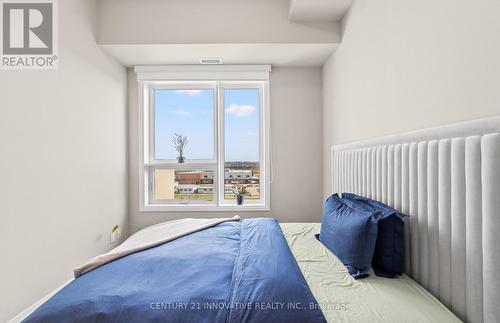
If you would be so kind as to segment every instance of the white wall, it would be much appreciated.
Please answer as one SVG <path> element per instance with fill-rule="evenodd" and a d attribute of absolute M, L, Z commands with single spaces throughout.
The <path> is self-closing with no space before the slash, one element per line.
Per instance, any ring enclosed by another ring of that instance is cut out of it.
<path fill-rule="evenodd" d="M 356 0 L 342 23 L 343 31 L 342 43 L 324 67 L 324 186 L 325 195 L 331 192 L 329 151 L 332 144 L 345 142 L 500 114 L 500 0 L 448 0 L 434 1 L 388 0 L 380 1 Z"/>
<path fill-rule="evenodd" d="M 291 23 L 288 16 L 289 0 L 167 0 L 99 0 L 98 5 L 98 43 L 103 44 L 203 44 L 266 43 L 337 43 L 339 39 L 339 24 L 331 22 L 311 23 Z"/>
<path fill-rule="evenodd" d="M 114 224 L 126 225 L 126 69 L 102 53 L 96 44 L 94 36 L 95 1 L 85 0 L 59 0 L 60 44 L 60 68 L 52 71 L 0 71 L 0 214 L 2 222 L 0 226 L 0 322 L 4 322 L 35 302 L 70 278 L 73 267 L 112 247 L 108 242 L 108 234 Z"/>
<path fill-rule="evenodd" d="M 322 207 L 322 94 L 321 68 L 273 68 L 270 81 L 271 94 L 270 98 L 272 149 L 273 158 L 274 180 L 271 186 L 271 212 L 239 212 L 243 217 L 258 216 L 273 216 L 284 222 L 316 222 L 320 220 Z M 218 212 L 177 213 L 173 212 L 139 212 L 138 157 L 138 114 L 137 83 L 133 70 L 129 69 L 129 187 L 129 201 L 130 229 L 131 233 L 148 225 L 160 222 L 183 217 L 218 217 L 231 215 Z"/>

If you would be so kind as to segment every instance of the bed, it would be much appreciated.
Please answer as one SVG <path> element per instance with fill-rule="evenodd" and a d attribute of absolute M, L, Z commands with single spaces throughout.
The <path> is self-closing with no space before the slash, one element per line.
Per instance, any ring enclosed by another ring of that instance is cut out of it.
<path fill-rule="evenodd" d="M 52 297 L 27 318 L 26 322 L 303 322 L 500 322 L 500 281 L 496 278 L 500 267 L 500 169 L 500 117 L 474 121 L 336 146 L 331 149 L 331 192 L 351 192 L 382 202 L 407 215 L 405 225 L 405 274 L 392 279 L 377 277 L 372 271 L 367 278 L 354 280 L 345 267 L 315 236 L 321 227 L 316 223 L 278 223 L 273 219 L 245 219 L 240 222 L 225 222 L 119 259 L 82 275 Z M 150 305 L 187 300 L 194 303 L 215 302 L 244 304 L 261 302 L 292 305 L 284 309 L 270 307 L 258 310 L 245 308 L 220 308 L 198 311 L 180 308 L 151 311 Z"/>
<path fill-rule="evenodd" d="M 368 278 L 356 280 L 350 276 L 345 267 L 315 236 L 320 230 L 320 223 L 278 223 L 274 218 L 260 218 L 224 222 L 189 233 L 171 241 L 133 253 L 83 273 L 46 302 L 27 318 L 25 322 L 251 322 L 440 322 L 461 322 L 458 318 L 428 292 L 406 275 L 392 279 L 378 277 L 372 272 Z M 235 307 L 226 307 L 229 303 Z"/>

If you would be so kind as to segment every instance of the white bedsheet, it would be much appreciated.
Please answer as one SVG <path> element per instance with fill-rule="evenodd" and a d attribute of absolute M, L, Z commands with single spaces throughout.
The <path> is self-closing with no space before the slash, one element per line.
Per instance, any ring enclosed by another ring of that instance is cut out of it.
<path fill-rule="evenodd" d="M 179 219 L 157 224 L 146 228 L 134 234 L 117 247 L 107 253 L 96 256 L 83 265 L 74 269 L 74 277 L 76 278 L 83 274 L 103 265 L 118 259 L 134 253 L 158 246 L 186 235 L 209 228 L 221 223 L 229 221 L 239 221 L 240 217 L 237 215 L 230 218 L 196 219 L 190 218 Z"/>
<path fill-rule="evenodd" d="M 354 280 L 348 273 L 344 265 L 322 244 L 315 238 L 314 234 L 319 233 L 320 223 L 282 223 L 281 226 L 290 247 L 310 287 L 328 322 L 392 322 L 396 323 L 407 322 L 433 322 L 444 323 L 461 321 L 433 296 L 409 277 L 405 275 L 392 279 L 376 277 L 372 271 L 367 279 Z"/>

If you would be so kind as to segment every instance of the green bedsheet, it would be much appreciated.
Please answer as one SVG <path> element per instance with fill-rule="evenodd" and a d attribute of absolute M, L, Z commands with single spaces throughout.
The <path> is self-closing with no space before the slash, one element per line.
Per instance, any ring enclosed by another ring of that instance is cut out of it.
<path fill-rule="evenodd" d="M 354 280 L 348 273 L 344 266 L 335 255 L 316 239 L 314 235 L 319 232 L 320 223 L 282 223 L 281 226 L 290 247 L 310 287 L 326 318 L 330 322 L 393 322 L 397 323 L 406 322 L 461 322 L 458 318 L 426 290 L 406 275 L 391 279 L 376 277 L 372 271 L 367 279 Z"/>

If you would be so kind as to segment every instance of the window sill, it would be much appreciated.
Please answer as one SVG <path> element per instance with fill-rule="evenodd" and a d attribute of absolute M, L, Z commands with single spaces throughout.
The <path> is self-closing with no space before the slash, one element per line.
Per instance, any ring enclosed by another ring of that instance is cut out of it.
<path fill-rule="evenodd" d="M 220 206 L 212 205 L 172 205 L 154 204 L 149 205 L 145 205 L 140 208 L 140 212 L 255 212 L 257 211 L 262 212 L 266 212 L 270 211 L 270 207 L 268 205 L 258 204 L 236 205 L 224 205 Z"/>

